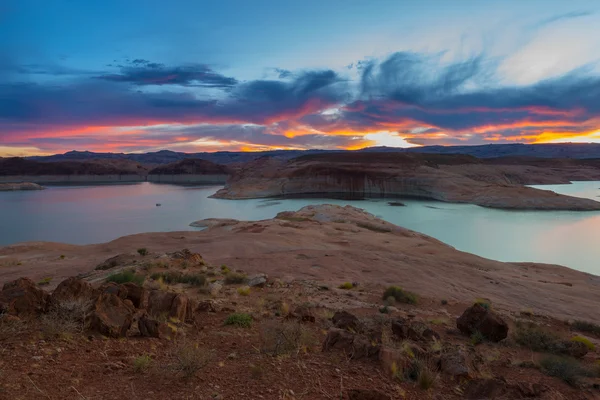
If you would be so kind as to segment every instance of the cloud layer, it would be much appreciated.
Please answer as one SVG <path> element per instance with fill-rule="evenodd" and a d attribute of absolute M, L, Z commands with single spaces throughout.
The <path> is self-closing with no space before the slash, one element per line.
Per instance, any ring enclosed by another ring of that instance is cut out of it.
<path fill-rule="evenodd" d="M 303 148 L 354 148 L 379 144 L 368 139 L 368 135 L 383 131 L 414 144 L 477 144 L 489 142 L 534 142 L 589 135 L 600 128 L 600 77 L 577 70 L 560 77 L 528 85 L 504 86 L 497 72 L 498 61 L 479 55 L 456 62 L 445 62 L 445 54 L 398 52 L 383 59 L 362 60 L 353 71 L 315 70 L 292 71 L 275 69 L 279 79 L 241 81 L 204 64 L 166 65 L 137 58 L 125 65 L 111 66 L 112 72 L 83 71 L 54 66 L 50 67 L 3 63 L 0 69 L 0 140 L 5 148 L 34 148 L 42 152 L 56 152 L 74 149 L 125 151 L 176 148 L 191 151 L 228 149 Z M 34 75 L 50 75 L 56 79 L 28 79 Z M 358 76 L 345 75 L 358 71 Z"/>

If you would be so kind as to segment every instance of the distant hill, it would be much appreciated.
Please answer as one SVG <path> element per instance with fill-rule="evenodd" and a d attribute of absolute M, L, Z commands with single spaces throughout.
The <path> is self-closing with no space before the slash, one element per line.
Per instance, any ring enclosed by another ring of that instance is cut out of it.
<path fill-rule="evenodd" d="M 157 167 L 153 169 L 149 172 L 149 175 L 153 175 L 170 174 L 174 175 L 185 174 L 192 174 L 205 175 L 216 174 L 229 175 L 231 172 L 229 168 L 203 159 L 193 159 L 189 158 L 177 162 Z"/>
<path fill-rule="evenodd" d="M 143 175 L 147 175 L 147 168 L 138 163 L 133 162 L 129 160 L 101 160 L 93 159 L 85 161 L 59 161 L 50 163 L 37 161 L 29 159 L 15 157 L 13 158 L 4 158 L 0 159 L 0 176 L 11 176 L 24 175 L 29 176 L 52 175 L 123 175 L 128 174 Z"/>
<path fill-rule="evenodd" d="M 266 156 L 282 159 L 290 159 L 305 155 L 330 153 L 337 152 L 346 153 L 342 150 L 280 150 L 257 152 L 230 152 L 226 151 L 218 152 L 184 153 L 165 150 L 155 152 L 143 153 L 97 153 L 85 151 L 72 151 L 62 154 L 30 157 L 27 159 L 42 162 L 73 161 L 83 161 L 103 159 L 118 160 L 128 160 L 151 167 L 173 163 L 190 158 L 202 159 L 218 164 L 242 164 Z M 474 156 L 480 158 L 521 157 L 556 158 L 579 159 L 600 158 L 600 144 L 592 143 L 565 143 L 563 144 L 495 144 L 472 146 L 430 146 L 407 148 L 381 147 L 373 147 L 355 151 L 359 153 L 366 152 L 393 152 L 447 154 L 461 154 Z"/>

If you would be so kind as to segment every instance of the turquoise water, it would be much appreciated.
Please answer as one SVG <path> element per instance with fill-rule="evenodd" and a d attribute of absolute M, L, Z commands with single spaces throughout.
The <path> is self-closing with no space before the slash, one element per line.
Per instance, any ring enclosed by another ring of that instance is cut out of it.
<path fill-rule="evenodd" d="M 493 210 L 471 205 L 411 200 L 403 200 L 407 207 L 392 207 L 384 200 L 357 201 L 321 199 L 253 200 L 221 200 L 207 198 L 220 187 L 190 187 L 145 183 L 123 185 L 89 186 L 52 186 L 43 191 L 0 192 L 0 246 L 26 241 L 51 241 L 81 244 L 104 242 L 129 234 L 157 231 L 192 230 L 188 223 L 204 218 L 215 217 L 255 220 L 271 218 L 281 211 L 298 209 L 306 205 L 326 203 L 357 206 L 393 223 L 430 235 L 459 249 L 501 261 L 530 261 L 562 264 L 580 270 L 600 274 L 600 246 L 596 241 L 600 236 L 600 212 L 554 212 Z M 578 182 L 571 185 L 550 185 L 538 187 L 576 196 L 600 200 L 600 182 Z"/>

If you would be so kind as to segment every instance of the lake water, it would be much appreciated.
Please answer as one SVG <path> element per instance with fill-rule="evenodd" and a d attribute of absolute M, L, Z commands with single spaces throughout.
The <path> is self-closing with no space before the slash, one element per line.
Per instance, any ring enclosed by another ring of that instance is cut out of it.
<path fill-rule="evenodd" d="M 357 201 L 322 199 L 248 200 L 221 200 L 207 198 L 220 187 L 190 187 L 146 183 L 97 186 L 51 186 L 43 191 L 0 192 L 0 246 L 26 241 L 51 241 L 81 244 L 104 242 L 129 234 L 157 231 L 192 230 L 188 223 L 204 218 L 215 217 L 255 220 L 271 218 L 281 211 L 296 210 L 306 205 L 326 203 L 344 205 L 348 204 L 362 208 L 390 222 L 430 235 L 459 249 L 500 261 L 529 261 L 555 263 L 600 275 L 600 212 L 569 212 L 507 211 L 488 209 L 472 205 L 412 200 L 403 200 L 407 207 L 392 207 L 387 204 L 388 200 L 371 200 Z M 597 199 L 600 194 L 600 182 L 578 182 L 571 185 L 547 185 L 538 187 L 576 196 Z"/>

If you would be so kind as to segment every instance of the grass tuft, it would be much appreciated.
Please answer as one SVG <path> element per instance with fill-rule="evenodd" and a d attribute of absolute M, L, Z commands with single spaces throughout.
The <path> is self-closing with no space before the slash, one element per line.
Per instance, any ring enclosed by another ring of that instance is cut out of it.
<path fill-rule="evenodd" d="M 479 331 L 474 331 L 470 338 L 470 340 L 471 344 L 475 346 L 484 342 L 485 340 L 485 338 L 483 334 Z"/>
<path fill-rule="evenodd" d="M 52 280 L 52 277 L 46 277 L 38 281 L 37 285 L 40 286 L 45 286 L 50 284 Z"/>
<path fill-rule="evenodd" d="M 251 327 L 253 320 L 252 316 L 246 313 L 235 313 L 228 316 L 225 321 L 225 325 L 231 325 L 235 326 L 248 328 Z"/>
<path fill-rule="evenodd" d="M 148 250 L 145 248 L 140 248 L 138 249 L 137 250 L 138 254 L 142 255 L 140 256 L 145 256 L 149 254 Z"/>
<path fill-rule="evenodd" d="M 353 283 L 349 282 L 344 282 L 338 287 L 341 289 L 350 290 L 348 289 L 353 289 L 354 287 Z"/>
<path fill-rule="evenodd" d="M 251 290 L 250 287 L 246 286 L 242 287 L 239 287 L 237 290 L 238 294 L 243 296 L 247 296 L 249 295 Z"/>
<path fill-rule="evenodd" d="M 203 368 L 210 362 L 214 355 L 213 351 L 202 348 L 193 343 L 184 342 L 177 344 L 172 354 L 174 361 L 172 365 L 173 370 L 178 373 L 182 373 L 185 378 L 192 378 L 197 372 Z"/>
<path fill-rule="evenodd" d="M 281 322 L 274 320 L 263 322 L 260 328 L 261 351 L 272 356 L 276 356 L 293 353 L 308 352 L 315 342 L 315 339 L 309 330 L 306 326 L 297 321 L 291 321 Z"/>
<path fill-rule="evenodd" d="M 558 336 L 552 332 L 541 328 L 534 324 L 530 324 L 519 322 L 516 326 L 514 337 L 515 341 L 520 345 L 535 351 L 551 351 L 555 347 L 555 343 L 559 340 Z"/>
<path fill-rule="evenodd" d="M 247 279 L 247 278 L 246 274 L 233 272 L 228 272 L 230 273 L 227 273 L 224 280 L 225 284 L 241 284 L 246 283 Z"/>
<path fill-rule="evenodd" d="M 169 272 L 153 273 L 150 278 L 158 282 L 161 278 L 163 283 L 172 284 L 178 283 L 187 284 L 194 286 L 204 286 L 206 283 L 206 279 L 205 275 L 201 274 L 184 274 L 173 271 Z"/>
<path fill-rule="evenodd" d="M 417 295 L 411 292 L 403 290 L 403 289 L 397 286 L 389 286 L 385 291 L 383 295 L 383 300 L 387 300 L 389 297 L 393 297 L 397 302 L 401 303 L 412 304 L 416 304 L 418 299 L 417 300 Z"/>
<path fill-rule="evenodd" d="M 582 377 L 590 377 L 596 375 L 595 371 L 587 368 L 575 359 L 569 357 L 552 355 L 548 355 L 540 358 L 540 365 L 543 372 L 550 376 L 558 377 L 567 383 L 572 386 L 577 386 L 577 385 Z"/>
<path fill-rule="evenodd" d="M 114 282 L 118 284 L 124 284 L 122 283 L 132 282 L 140 286 L 142 286 L 145 280 L 145 276 L 136 274 L 134 269 L 129 269 L 118 273 L 111 274 L 106 280 L 108 282 Z"/>
<path fill-rule="evenodd" d="M 150 356 L 146 354 L 144 355 L 138 356 L 134 361 L 134 372 L 139 373 L 140 373 L 144 372 L 148 370 L 151 364 L 152 360 Z"/>

